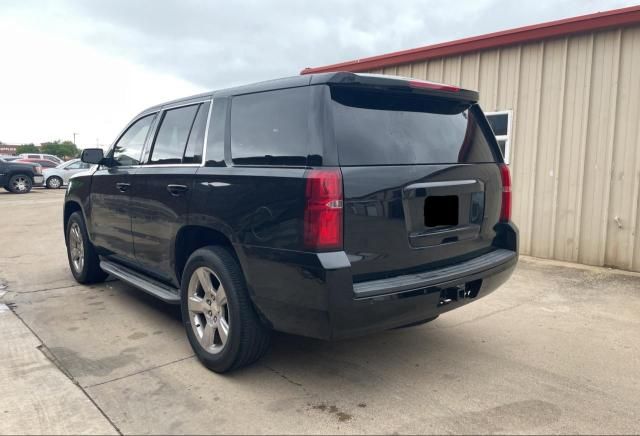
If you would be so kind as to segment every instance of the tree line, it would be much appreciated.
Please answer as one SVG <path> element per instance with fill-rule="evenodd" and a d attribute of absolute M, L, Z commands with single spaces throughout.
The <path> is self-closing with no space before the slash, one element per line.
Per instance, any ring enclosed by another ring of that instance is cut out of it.
<path fill-rule="evenodd" d="M 36 153 L 51 154 L 63 158 L 74 158 L 79 156 L 80 152 L 76 145 L 72 141 L 64 140 L 66 141 L 56 140 L 57 141 L 44 142 L 38 147 L 32 143 L 19 145 L 16 150 L 16 154 L 29 153 Z"/>

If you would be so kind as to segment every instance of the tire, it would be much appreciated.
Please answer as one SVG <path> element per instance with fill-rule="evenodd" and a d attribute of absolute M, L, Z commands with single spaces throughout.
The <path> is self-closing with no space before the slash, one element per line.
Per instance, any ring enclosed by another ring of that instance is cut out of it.
<path fill-rule="evenodd" d="M 89 239 L 83 217 L 80 211 L 76 211 L 70 217 L 67 223 L 66 230 L 66 240 L 68 260 L 71 271 L 76 281 L 82 284 L 87 284 L 101 282 L 105 280 L 108 274 L 101 270 L 99 263 L 99 259 L 92 244 Z"/>
<path fill-rule="evenodd" d="M 181 287 L 181 311 L 188 339 L 197 357 L 207 368 L 218 373 L 223 373 L 252 363 L 260 358 L 268 351 L 270 343 L 270 331 L 260 320 L 249 297 L 243 274 L 237 261 L 227 249 L 217 246 L 208 246 L 197 250 L 189 257 L 183 272 Z"/>
<path fill-rule="evenodd" d="M 10 178 L 8 186 L 9 191 L 13 193 L 20 194 L 24 194 L 30 192 L 32 188 L 32 181 L 30 176 L 26 174 L 15 174 Z"/>
<path fill-rule="evenodd" d="M 60 177 L 56 176 L 52 176 L 47 179 L 45 184 L 46 188 L 53 189 L 58 189 L 62 187 L 63 183 L 62 179 Z"/>

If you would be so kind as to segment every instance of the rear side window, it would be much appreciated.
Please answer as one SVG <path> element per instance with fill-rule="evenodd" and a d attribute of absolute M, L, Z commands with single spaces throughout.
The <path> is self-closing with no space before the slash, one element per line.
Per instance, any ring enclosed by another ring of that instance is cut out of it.
<path fill-rule="evenodd" d="M 210 102 L 205 103 L 200 105 L 187 142 L 187 146 L 184 153 L 183 163 L 201 163 L 204 144 L 204 140 L 207 118 L 209 114 L 209 110 Z"/>
<path fill-rule="evenodd" d="M 231 105 L 231 153 L 234 164 L 281 165 L 306 165 L 309 152 L 308 139 L 308 123 L 310 103 L 310 87 L 302 87 L 237 96 L 233 98 Z"/>
<path fill-rule="evenodd" d="M 341 165 L 386 165 L 495 162 L 495 157 L 484 132 L 477 121 L 482 115 L 479 109 L 468 104 L 415 94 L 406 94 L 337 87 L 331 88 L 333 120 L 338 151 Z"/>
<path fill-rule="evenodd" d="M 140 156 L 151 124 L 156 114 L 143 117 L 132 124 L 117 142 L 113 151 L 113 159 L 116 164 L 122 166 L 138 165 L 140 162 Z"/>
<path fill-rule="evenodd" d="M 156 164 L 177 164 L 181 163 L 187 142 L 199 105 L 193 105 L 165 111 L 163 115 L 159 129 L 155 139 L 149 163 Z"/>
<path fill-rule="evenodd" d="M 225 132 L 228 103 L 228 98 L 215 98 L 213 101 L 212 115 L 211 116 L 207 141 L 206 161 L 205 166 L 225 166 L 224 145 L 225 147 Z"/>

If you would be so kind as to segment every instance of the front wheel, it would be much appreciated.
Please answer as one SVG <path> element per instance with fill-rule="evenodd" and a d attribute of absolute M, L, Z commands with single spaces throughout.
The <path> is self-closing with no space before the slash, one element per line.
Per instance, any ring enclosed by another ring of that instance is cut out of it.
<path fill-rule="evenodd" d="M 69 264 L 73 275 L 76 281 L 83 284 L 95 283 L 104 281 L 108 275 L 99 267 L 99 259 L 92 244 L 89 239 L 83 217 L 80 212 L 74 212 L 70 217 L 67 223 L 66 232 L 67 251 Z"/>
<path fill-rule="evenodd" d="M 16 174 L 10 178 L 8 187 L 10 192 L 15 193 L 22 194 L 30 192 L 32 187 L 32 183 L 31 179 L 28 175 L 22 174 Z"/>
<path fill-rule="evenodd" d="M 196 355 L 205 366 L 216 372 L 223 373 L 252 363 L 264 355 L 269 348 L 270 338 L 270 331 L 260 320 L 250 300 L 242 272 L 238 263 L 229 251 L 222 247 L 210 246 L 195 251 L 188 260 L 183 273 L 181 287 L 181 311 L 188 339 Z"/>

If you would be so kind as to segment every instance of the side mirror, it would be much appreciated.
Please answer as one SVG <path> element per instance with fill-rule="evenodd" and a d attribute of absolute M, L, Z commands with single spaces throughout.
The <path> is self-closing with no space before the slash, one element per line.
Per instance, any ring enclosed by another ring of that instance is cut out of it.
<path fill-rule="evenodd" d="M 104 159 L 104 151 L 100 148 L 89 148 L 83 150 L 81 156 L 81 161 L 86 163 L 93 164 L 102 164 Z"/>

